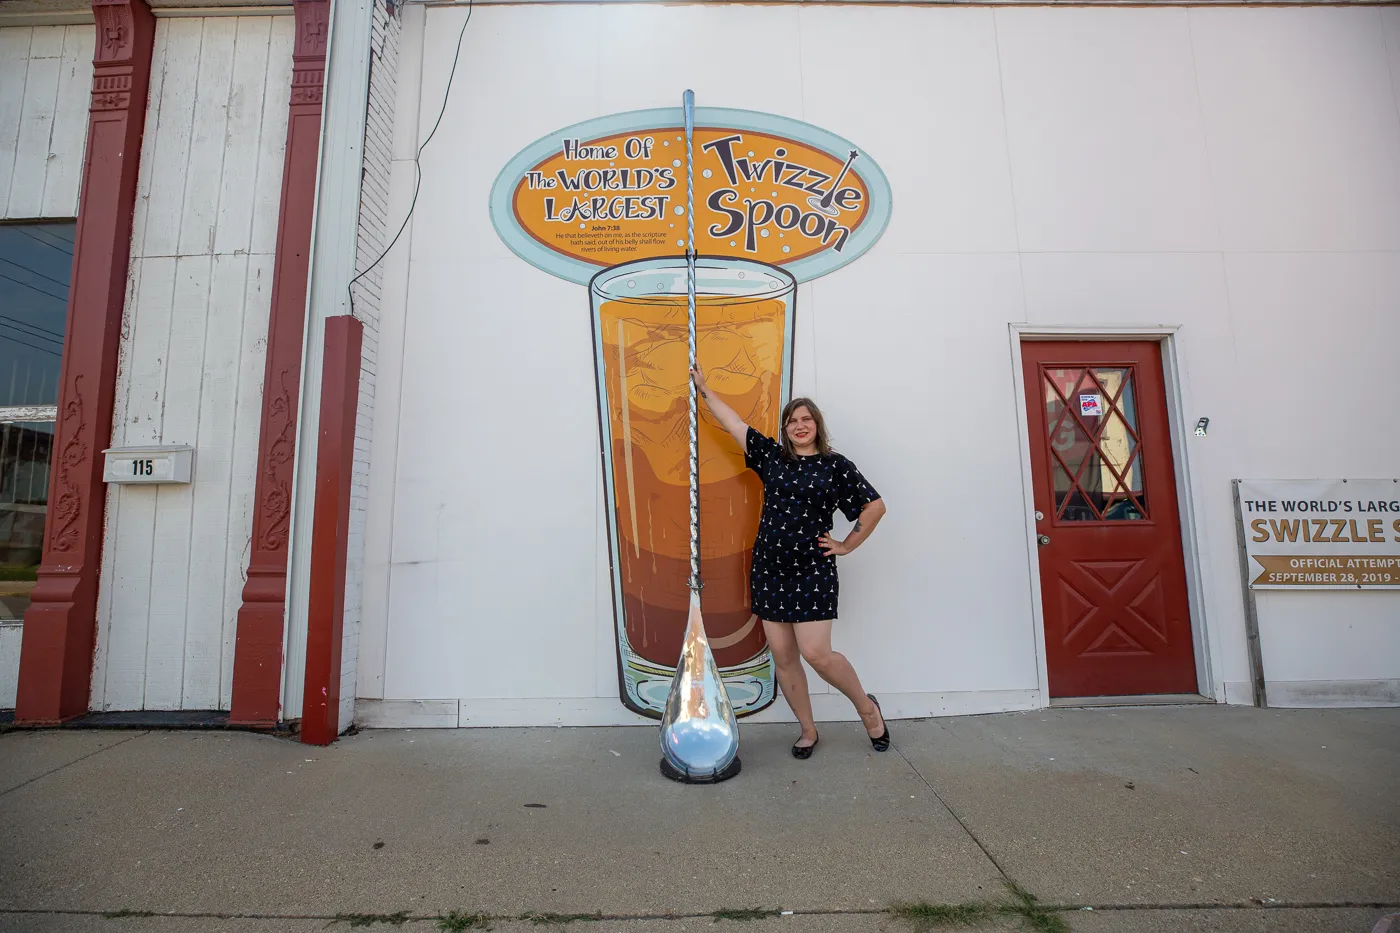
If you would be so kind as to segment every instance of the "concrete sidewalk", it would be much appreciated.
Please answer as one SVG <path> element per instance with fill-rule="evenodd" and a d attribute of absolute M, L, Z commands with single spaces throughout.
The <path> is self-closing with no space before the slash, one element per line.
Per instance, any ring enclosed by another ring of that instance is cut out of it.
<path fill-rule="evenodd" d="M 367 731 L 321 750 L 279 738 L 232 732 L 13 732 L 0 736 L 0 930 L 123 933 L 193 931 L 289 933 L 370 924 L 372 929 L 430 931 L 452 911 L 510 933 L 546 925 L 579 933 L 677 933 L 738 927 L 746 933 L 861 933 L 918 929 L 894 904 L 1006 901 L 1009 881 L 1038 898 L 1035 910 L 988 916 L 978 929 L 1010 930 L 1062 920 L 1078 933 L 1205 930 L 1366 933 L 1388 912 L 1400 911 L 1400 710 L 1276 711 L 1221 706 L 1049 711 L 892 723 L 895 749 L 875 755 L 857 724 L 825 724 L 818 752 L 806 763 L 790 758 L 791 725 L 742 726 L 743 774 L 723 785 L 685 787 L 660 777 L 655 728 Z M 794 913 L 740 921 L 733 912 L 749 909 Z"/>

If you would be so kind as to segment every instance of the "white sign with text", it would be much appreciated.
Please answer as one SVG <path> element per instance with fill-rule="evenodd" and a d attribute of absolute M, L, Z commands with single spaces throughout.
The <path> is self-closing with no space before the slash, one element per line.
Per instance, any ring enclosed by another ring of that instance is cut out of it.
<path fill-rule="evenodd" d="M 1335 480 L 1239 480 L 1239 495 L 1251 589 L 1400 589 L 1400 479 L 1339 479 Z"/>

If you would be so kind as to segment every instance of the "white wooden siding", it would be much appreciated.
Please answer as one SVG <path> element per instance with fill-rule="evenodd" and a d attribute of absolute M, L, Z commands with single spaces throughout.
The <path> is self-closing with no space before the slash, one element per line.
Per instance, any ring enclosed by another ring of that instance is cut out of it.
<path fill-rule="evenodd" d="M 94 709 L 226 709 L 230 702 L 235 629 L 250 541 L 267 324 L 286 128 L 294 21 L 289 15 L 165 19 L 158 21 L 131 259 L 112 444 L 194 444 L 195 480 L 189 486 L 110 487 L 98 615 L 99 633 L 92 703 Z"/>
<path fill-rule="evenodd" d="M 91 24 L 60 26 L 16 27 L 0 29 L 0 219 L 69 218 L 76 216 L 86 135 L 94 48 L 94 28 Z"/>
<path fill-rule="evenodd" d="M 353 720 L 358 674 L 359 637 L 362 616 L 366 525 L 374 409 L 376 398 L 380 308 L 386 267 L 382 262 L 361 279 L 355 289 L 354 311 L 364 325 L 364 331 L 355 443 L 342 655 L 339 723 L 343 729 Z M 356 270 L 364 270 L 377 260 L 403 221 L 401 216 L 389 216 L 389 181 L 392 156 L 401 19 L 390 15 L 383 0 L 377 1 L 374 8 L 369 95 L 357 246 Z"/>

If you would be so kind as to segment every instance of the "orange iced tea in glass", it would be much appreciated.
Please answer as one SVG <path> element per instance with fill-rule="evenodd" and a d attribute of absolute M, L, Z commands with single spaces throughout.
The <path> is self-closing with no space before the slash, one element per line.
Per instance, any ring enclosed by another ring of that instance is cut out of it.
<path fill-rule="evenodd" d="M 598 274 L 591 285 L 620 669 L 624 703 L 641 713 L 660 714 L 680 652 L 689 603 L 689 468 L 686 263 L 682 256 L 625 263 Z M 751 611 L 747 578 L 763 499 L 759 478 L 745 468 L 743 451 L 699 401 L 701 598 L 707 634 L 737 715 L 753 712 L 771 703 L 774 693 L 772 663 L 761 626 Z M 701 259 L 697 261 L 697 357 L 711 388 L 757 430 L 774 437 L 788 385 L 795 284 L 784 270 L 743 259 Z"/>

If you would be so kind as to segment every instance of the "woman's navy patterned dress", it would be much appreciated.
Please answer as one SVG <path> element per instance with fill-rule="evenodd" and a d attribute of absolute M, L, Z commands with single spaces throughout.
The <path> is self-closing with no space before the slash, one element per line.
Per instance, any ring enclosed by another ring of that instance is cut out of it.
<path fill-rule="evenodd" d="M 837 619 L 838 583 L 836 557 L 823 554 L 817 539 L 832 529 L 834 511 L 839 508 L 848 521 L 856 520 L 864 506 L 881 497 L 847 458 L 837 453 L 786 458 L 779 443 L 749 427 L 746 438 L 746 465 L 760 475 L 764 488 L 764 502 L 753 554 L 750 581 L 752 610 L 760 619 L 790 623 Z"/>

